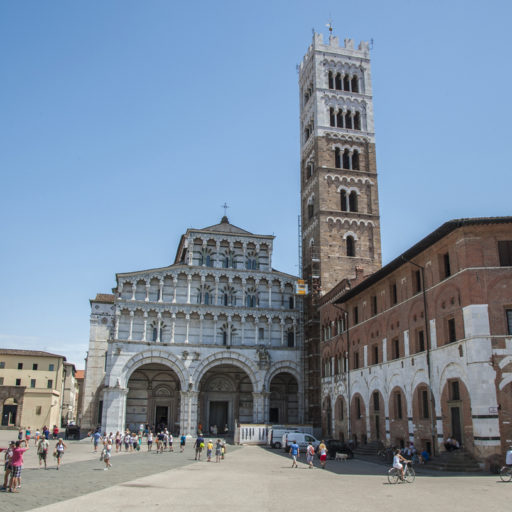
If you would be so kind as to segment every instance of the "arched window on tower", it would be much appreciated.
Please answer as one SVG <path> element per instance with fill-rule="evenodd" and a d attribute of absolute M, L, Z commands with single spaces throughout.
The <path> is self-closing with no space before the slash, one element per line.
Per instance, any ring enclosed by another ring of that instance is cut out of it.
<path fill-rule="evenodd" d="M 355 170 L 360 170 L 360 163 L 359 152 L 356 150 L 354 150 L 352 156 L 352 169 Z"/>
<path fill-rule="evenodd" d="M 311 219 L 314 215 L 314 206 L 312 202 L 310 204 L 309 202 L 307 206 L 308 214 L 308 219 Z"/>
<path fill-rule="evenodd" d="M 228 333 L 224 330 L 222 333 L 222 343 L 225 347 L 227 345 Z"/>
<path fill-rule="evenodd" d="M 353 75 L 351 82 L 351 88 L 352 92 L 354 92 L 358 93 L 359 91 L 359 80 L 357 76 L 358 75 Z"/>
<path fill-rule="evenodd" d="M 359 112 L 356 112 L 354 115 L 353 119 L 354 123 L 354 129 L 357 130 L 361 130 L 361 117 Z"/>
<path fill-rule="evenodd" d="M 342 169 L 350 169 L 350 159 L 349 150 L 347 149 L 345 149 L 343 155 Z"/>
<path fill-rule="evenodd" d="M 350 91 L 350 79 L 349 75 L 345 75 L 343 79 L 343 90 L 348 91 Z"/>
<path fill-rule="evenodd" d="M 311 162 L 306 165 L 306 169 L 307 179 L 311 178 L 312 174 L 313 174 L 314 166 L 312 162 Z"/>
<path fill-rule="evenodd" d="M 343 112 L 341 109 L 337 111 L 336 118 L 336 126 L 342 128 L 344 127 L 343 118 Z"/>
<path fill-rule="evenodd" d="M 355 241 L 353 237 L 349 235 L 346 239 L 346 255 L 350 257 L 354 257 L 356 249 L 355 244 L 356 246 Z"/>
<path fill-rule="evenodd" d="M 347 129 L 351 129 L 353 128 L 352 117 L 352 113 L 350 110 L 346 112 L 345 119 L 345 126 Z"/>
<path fill-rule="evenodd" d="M 341 209 L 341 211 L 347 211 L 347 195 L 345 190 L 343 188 L 340 193 Z"/>
<path fill-rule="evenodd" d="M 334 89 L 334 80 L 332 71 L 329 71 L 328 76 L 328 88 L 330 89 Z"/>
<path fill-rule="evenodd" d="M 339 148 L 335 148 L 335 168 L 341 168 L 341 159 L 340 150 Z"/>
<path fill-rule="evenodd" d="M 354 191 L 352 191 L 349 196 L 349 210 L 352 212 L 357 212 L 358 210 L 357 197 L 357 193 Z"/>
<path fill-rule="evenodd" d="M 336 126 L 336 121 L 335 112 L 334 108 L 331 107 L 329 111 L 330 119 L 330 126 L 332 127 Z"/>
<path fill-rule="evenodd" d="M 158 330 L 156 326 L 152 328 L 152 341 L 156 342 L 158 337 Z"/>
<path fill-rule="evenodd" d="M 341 74 L 339 73 L 337 73 L 335 79 L 335 89 L 338 90 L 342 90 L 342 81 Z"/>
<path fill-rule="evenodd" d="M 290 348 L 294 347 L 295 338 L 293 330 L 291 330 L 287 332 L 287 346 Z"/>
<path fill-rule="evenodd" d="M 295 297 L 291 296 L 289 298 L 289 309 L 293 309 L 294 307 L 294 298 Z"/>

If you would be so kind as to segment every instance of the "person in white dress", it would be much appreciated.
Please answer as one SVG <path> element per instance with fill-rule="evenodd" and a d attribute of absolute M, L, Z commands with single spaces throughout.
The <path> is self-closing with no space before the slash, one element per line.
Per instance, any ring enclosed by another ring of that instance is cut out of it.
<path fill-rule="evenodd" d="M 404 477 L 404 471 L 402 462 L 407 463 L 411 461 L 406 459 L 401 455 L 401 450 L 397 449 L 394 456 L 393 461 L 393 467 L 400 470 L 401 474 L 401 478 L 403 481 Z"/>

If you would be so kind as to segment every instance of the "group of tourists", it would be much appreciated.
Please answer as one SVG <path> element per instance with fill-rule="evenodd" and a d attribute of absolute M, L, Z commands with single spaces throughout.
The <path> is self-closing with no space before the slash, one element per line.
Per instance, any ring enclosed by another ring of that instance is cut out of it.
<path fill-rule="evenodd" d="M 211 462 L 213 453 L 215 449 L 215 462 L 219 462 L 225 458 L 226 448 L 226 442 L 218 438 L 214 445 L 212 439 L 207 440 L 206 442 L 202 434 L 199 434 L 194 444 L 195 454 L 195 460 L 200 461 L 203 450 L 206 448 L 206 452 L 207 462 Z"/>
<path fill-rule="evenodd" d="M 49 428 L 45 425 L 40 429 L 36 429 L 33 435 L 30 425 L 24 429 L 20 428 L 18 432 L 18 441 L 27 440 L 27 445 L 32 438 L 34 441 L 34 446 L 36 446 L 39 440 L 43 437 L 47 440 L 51 438 L 55 440 L 59 438 L 59 429 L 56 424 L 53 427 L 51 433 Z"/>

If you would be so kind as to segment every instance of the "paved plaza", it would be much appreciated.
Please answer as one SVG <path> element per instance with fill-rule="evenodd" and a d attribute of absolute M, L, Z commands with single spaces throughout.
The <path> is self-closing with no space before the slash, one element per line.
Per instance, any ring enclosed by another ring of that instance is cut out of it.
<path fill-rule="evenodd" d="M 386 477 L 386 466 L 360 460 L 341 462 L 329 461 L 326 471 L 318 468 L 311 470 L 303 463 L 296 469 L 291 469 L 291 460 L 281 451 L 249 446 L 239 447 L 229 446 L 226 459 L 219 464 L 195 461 L 191 441 L 184 452 L 158 454 L 144 452 L 113 455 L 111 470 L 103 471 L 104 464 L 99 461 L 99 453 L 93 453 L 90 441 L 67 441 L 68 447 L 61 469 L 57 472 L 53 457 L 49 457 L 50 470 L 38 469 L 36 451 L 32 445 L 25 459 L 21 490 L 19 494 L 0 493 L 0 512 L 36 510 L 45 512 L 107 510 L 111 511 L 166 510 L 203 511 L 210 507 L 220 507 L 225 511 L 282 511 L 287 510 L 358 511 L 375 510 L 396 512 L 400 508 L 411 508 L 417 511 L 460 511 L 488 509 L 508 510 L 512 494 L 512 483 L 502 483 L 497 476 L 484 474 L 472 476 L 424 472 L 423 467 L 413 484 L 388 485 Z M 0 447 L 16 432 L 0 431 Z"/>

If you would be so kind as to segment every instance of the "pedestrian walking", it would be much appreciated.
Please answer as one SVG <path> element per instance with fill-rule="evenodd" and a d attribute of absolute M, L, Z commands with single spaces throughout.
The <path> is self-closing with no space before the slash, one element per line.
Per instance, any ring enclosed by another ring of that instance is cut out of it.
<path fill-rule="evenodd" d="M 12 467 L 9 490 L 11 492 L 18 492 L 18 490 L 21 486 L 21 474 L 23 463 L 23 456 L 24 452 L 28 450 L 29 446 L 25 440 L 18 440 L 15 445 L 11 461 Z"/>
<path fill-rule="evenodd" d="M 118 453 L 121 449 L 121 434 L 118 430 L 116 433 L 115 439 L 116 453 Z"/>
<path fill-rule="evenodd" d="M 12 473 L 12 463 L 13 451 L 16 445 L 16 441 L 11 441 L 8 447 L 5 451 L 4 460 L 4 480 L 3 485 L 1 489 L 3 491 L 7 491 L 9 484 L 9 480 Z"/>
<path fill-rule="evenodd" d="M 194 445 L 195 451 L 195 460 L 200 460 L 202 451 L 205 445 L 204 444 L 204 439 L 201 434 L 199 434 L 196 440 Z"/>
<path fill-rule="evenodd" d="M 223 439 L 222 441 L 221 456 L 222 461 L 223 460 L 225 459 L 226 449 L 226 443 Z"/>
<path fill-rule="evenodd" d="M 28 426 L 25 431 L 25 438 L 28 444 L 29 440 L 30 442 L 31 436 L 31 428 L 32 427 Z"/>
<path fill-rule="evenodd" d="M 209 439 L 207 445 L 207 462 L 210 462 L 213 450 L 213 443 L 211 439 Z"/>
<path fill-rule="evenodd" d="M 59 470 L 62 458 L 63 458 L 64 452 L 67 447 L 67 445 L 63 442 L 62 438 L 59 438 L 55 448 L 54 455 L 56 457 L 57 461 L 57 470 Z"/>
<path fill-rule="evenodd" d="M 327 455 L 327 448 L 324 441 L 323 439 L 318 447 L 318 450 L 320 458 L 320 461 L 322 469 L 325 469 L 326 465 Z"/>
<path fill-rule="evenodd" d="M 40 468 L 42 464 L 44 461 L 44 468 L 47 469 L 47 455 L 49 447 L 49 442 L 43 437 L 41 437 L 38 442 L 37 447 L 37 451 L 39 462 L 39 466 Z"/>
<path fill-rule="evenodd" d="M 92 439 L 94 447 L 94 452 L 97 452 L 98 445 L 102 439 L 101 432 L 97 430 L 92 436 Z"/>
<path fill-rule="evenodd" d="M 311 469 L 313 468 L 313 464 L 315 452 L 314 448 L 311 442 L 310 441 L 306 450 L 306 456 L 309 468 Z"/>
<path fill-rule="evenodd" d="M 109 439 L 106 443 L 104 446 L 102 451 L 101 458 L 105 463 L 105 467 L 104 469 L 105 471 L 109 469 L 112 465 L 110 461 L 112 454 L 112 445 Z"/>
<path fill-rule="evenodd" d="M 219 463 L 221 459 L 222 449 L 222 443 L 220 439 L 217 439 L 216 445 L 215 448 L 216 463 Z"/>
<path fill-rule="evenodd" d="M 184 434 L 183 433 L 180 437 L 180 453 L 184 451 L 186 444 L 186 435 Z"/>
<path fill-rule="evenodd" d="M 292 457 L 292 468 L 298 468 L 297 459 L 300 453 L 299 445 L 297 444 L 296 440 L 293 440 L 292 444 L 290 446 L 289 454 L 290 453 Z"/>
<path fill-rule="evenodd" d="M 169 451 L 171 452 L 175 451 L 173 449 L 173 437 L 172 433 L 169 433 Z"/>
<path fill-rule="evenodd" d="M 151 452 L 153 441 L 153 435 L 152 431 L 148 431 L 147 438 L 148 453 L 150 450 Z"/>

